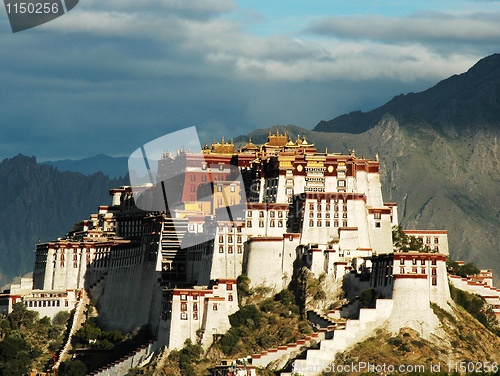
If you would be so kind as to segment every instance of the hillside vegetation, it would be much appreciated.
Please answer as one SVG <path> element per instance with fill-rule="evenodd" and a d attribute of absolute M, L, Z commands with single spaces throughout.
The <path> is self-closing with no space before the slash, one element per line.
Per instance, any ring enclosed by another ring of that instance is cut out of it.
<path fill-rule="evenodd" d="M 6 316 L 0 318 L 0 375 L 9 376 L 20 376 L 25 374 L 33 368 L 42 371 L 49 369 L 53 366 L 53 359 L 49 352 L 57 353 L 62 346 L 65 336 L 70 313 L 66 311 L 59 312 L 52 321 L 48 317 L 38 318 L 38 312 L 27 310 L 25 306 L 21 303 L 16 303 L 13 307 L 13 312 Z"/>

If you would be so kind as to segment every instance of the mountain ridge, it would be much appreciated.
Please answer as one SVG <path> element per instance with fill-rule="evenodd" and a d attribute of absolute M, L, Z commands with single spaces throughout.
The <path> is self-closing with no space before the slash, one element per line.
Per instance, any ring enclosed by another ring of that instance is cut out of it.
<path fill-rule="evenodd" d="M 43 164 L 52 166 L 56 168 L 60 171 L 67 171 L 78 172 L 86 175 L 90 175 L 101 171 L 105 175 L 107 175 L 111 178 L 119 178 L 127 176 L 128 170 L 128 157 L 112 157 L 102 153 L 97 155 L 80 159 L 72 160 L 74 159 L 69 159 L 39 162 L 39 164 Z"/>
<path fill-rule="evenodd" d="M 385 104 L 368 112 L 356 111 L 342 115 L 328 121 L 320 121 L 313 130 L 324 132 L 338 132 L 361 133 L 375 126 L 386 113 L 390 113 L 399 120 L 412 117 L 424 120 L 443 133 L 452 135 L 467 134 L 470 126 L 481 127 L 494 125 L 500 126 L 500 54 L 494 54 L 480 60 L 465 73 L 454 75 L 441 81 L 425 91 L 398 95 Z"/>

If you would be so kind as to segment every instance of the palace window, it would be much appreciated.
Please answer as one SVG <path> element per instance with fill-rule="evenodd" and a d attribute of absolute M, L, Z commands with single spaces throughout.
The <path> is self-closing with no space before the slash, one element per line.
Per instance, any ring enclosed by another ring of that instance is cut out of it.
<path fill-rule="evenodd" d="M 325 225 L 326 227 L 330 227 L 330 221 L 327 220 L 325 223 Z"/>
<path fill-rule="evenodd" d="M 314 227 L 314 220 L 311 219 L 309 222 L 309 227 Z"/>
<path fill-rule="evenodd" d="M 247 220 L 247 228 L 251 228 L 252 226 L 252 221 L 251 220 Z"/>
<path fill-rule="evenodd" d="M 214 303 L 213 306 L 213 310 L 217 310 L 218 308 L 216 303 Z"/>
<path fill-rule="evenodd" d="M 432 285 L 435 285 L 433 286 L 437 285 L 437 277 L 432 277 Z"/>
<path fill-rule="evenodd" d="M 439 252 L 439 247 L 437 246 L 435 246 L 434 249 L 435 252 Z"/>
<path fill-rule="evenodd" d="M 259 217 L 262 218 L 264 217 L 264 211 L 259 211 Z"/>
<path fill-rule="evenodd" d="M 229 245 L 231 246 L 228 246 L 228 253 L 231 254 L 233 253 L 233 246 Z"/>
<path fill-rule="evenodd" d="M 434 243 L 437 244 L 439 243 L 439 238 L 437 237 L 435 238 L 434 239 Z"/>
<path fill-rule="evenodd" d="M 344 212 L 343 214 L 343 218 L 347 218 L 347 212 Z"/>
<path fill-rule="evenodd" d="M 219 170 L 222 171 L 224 170 L 224 165 L 223 164 L 219 164 Z"/>
<path fill-rule="evenodd" d="M 187 300 L 187 295 L 183 294 L 180 295 L 180 300 L 185 301 Z"/>
<path fill-rule="evenodd" d="M 405 261 L 402 257 L 400 260 L 400 265 L 404 265 L 405 263 Z"/>
<path fill-rule="evenodd" d="M 224 236 L 223 235 L 219 235 L 219 243 L 223 243 L 224 241 Z"/>
<path fill-rule="evenodd" d="M 270 223 L 270 227 L 275 227 L 275 220 L 271 220 Z"/>
<path fill-rule="evenodd" d="M 282 218 L 283 216 L 283 212 L 282 211 L 278 211 L 278 218 Z"/>
<path fill-rule="evenodd" d="M 228 296 L 228 301 L 233 301 L 233 296 L 234 295 L 230 294 Z"/>
<path fill-rule="evenodd" d="M 232 286 L 233 285 L 229 283 L 226 285 L 226 289 L 229 291 L 232 291 L 233 290 Z"/>
<path fill-rule="evenodd" d="M 322 222 L 323 221 L 319 220 L 317 222 L 317 227 L 321 227 L 322 226 Z"/>
<path fill-rule="evenodd" d="M 224 246 L 220 245 L 219 248 L 219 253 L 224 253 Z"/>
<path fill-rule="evenodd" d="M 374 219 L 379 220 L 381 219 L 381 213 L 374 213 Z"/>
<path fill-rule="evenodd" d="M 421 265 L 425 265 L 425 259 L 421 259 Z"/>
<path fill-rule="evenodd" d="M 187 303 L 181 303 L 181 311 L 187 311 Z"/>
<path fill-rule="evenodd" d="M 238 243 L 242 243 L 242 236 L 240 235 L 237 236 L 237 241 Z"/>
<path fill-rule="evenodd" d="M 322 210 L 321 204 L 317 204 L 317 210 L 320 211 Z"/>
<path fill-rule="evenodd" d="M 426 274 L 426 268 L 421 268 L 421 274 Z"/>
<path fill-rule="evenodd" d="M 325 218 L 330 218 L 330 213 L 328 212 L 325 213 Z"/>
<path fill-rule="evenodd" d="M 432 268 L 432 275 L 435 276 L 437 275 L 437 268 Z"/>
<path fill-rule="evenodd" d="M 188 318 L 187 313 L 183 312 L 181 312 L 180 316 L 181 320 L 187 320 Z"/>
<path fill-rule="evenodd" d="M 404 267 L 400 267 L 400 274 L 404 274 L 405 272 L 405 268 Z"/>
<path fill-rule="evenodd" d="M 309 209 L 312 210 L 314 210 L 314 203 L 310 203 L 309 205 Z"/>
<path fill-rule="evenodd" d="M 283 227 L 283 220 L 278 220 L 278 227 Z"/>
<path fill-rule="evenodd" d="M 432 238 L 428 237 L 426 239 L 427 244 L 430 244 L 431 243 L 431 239 Z"/>
<path fill-rule="evenodd" d="M 340 221 L 336 220 L 334 222 L 334 227 L 339 227 L 339 222 Z"/>
<path fill-rule="evenodd" d="M 259 227 L 264 227 L 264 221 L 263 220 L 259 220 Z"/>
<path fill-rule="evenodd" d="M 252 212 L 250 209 L 247 213 L 248 218 L 249 217 L 252 217 Z"/>
<path fill-rule="evenodd" d="M 275 217 L 275 211 L 270 211 L 270 217 L 273 218 Z"/>
<path fill-rule="evenodd" d="M 242 252 L 242 246 L 238 245 L 237 248 L 237 252 L 241 254 Z"/>
<path fill-rule="evenodd" d="M 432 259 L 432 265 L 437 265 L 437 259 L 433 258 L 435 259 Z"/>
<path fill-rule="evenodd" d="M 293 193 L 293 188 L 286 188 L 286 194 L 288 195 L 292 195 Z"/>
<path fill-rule="evenodd" d="M 310 211 L 309 213 L 309 217 L 313 218 L 314 216 L 314 211 Z"/>
<path fill-rule="evenodd" d="M 412 265 L 416 265 L 417 263 L 417 259 L 415 258 L 413 259 L 412 260 Z"/>
<path fill-rule="evenodd" d="M 196 312 L 193 313 L 193 318 L 194 320 L 198 320 L 198 313 Z"/>
<path fill-rule="evenodd" d="M 198 303 L 197 302 L 193 302 L 193 311 L 198 311 Z"/>
<path fill-rule="evenodd" d="M 375 227 L 377 228 L 381 228 L 381 223 L 379 222 L 375 222 Z"/>
<path fill-rule="evenodd" d="M 344 180 L 338 180 L 338 187 L 346 187 L 346 181 Z"/>
<path fill-rule="evenodd" d="M 228 242 L 231 243 L 233 242 L 233 236 L 232 235 L 228 235 Z"/>

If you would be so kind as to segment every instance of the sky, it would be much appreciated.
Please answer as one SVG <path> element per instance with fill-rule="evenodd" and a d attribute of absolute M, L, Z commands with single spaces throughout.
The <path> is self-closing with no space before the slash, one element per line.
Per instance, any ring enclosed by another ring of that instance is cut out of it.
<path fill-rule="evenodd" d="M 319 122 L 356 110 L 368 111 L 383 104 L 396 95 L 425 90 L 444 78 L 465 72 L 481 58 L 500 51 L 500 9 L 498 1 L 398 1 L 348 0 L 342 1 L 300 0 L 80 0 L 79 4 L 67 14 L 41 26 L 13 34 L 4 8 L 0 12 L 0 159 L 21 154 L 36 156 L 38 160 L 79 159 L 102 153 L 114 156 L 127 156 L 147 142 L 181 129 L 196 125 L 202 144 L 225 135 L 226 139 L 278 124 L 292 124 L 311 129 Z"/>

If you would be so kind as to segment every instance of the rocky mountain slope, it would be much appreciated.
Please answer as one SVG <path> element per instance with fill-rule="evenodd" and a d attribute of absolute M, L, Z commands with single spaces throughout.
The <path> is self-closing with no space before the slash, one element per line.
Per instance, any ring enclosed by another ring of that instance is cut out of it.
<path fill-rule="evenodd" d="M 39 239 L 43 242 L 63 237 L 72 227 L 75 222 L 88 218 L 90 214 L 96 212 L 99 205 L 105 205 L 110 203 L 109 189 L 122 185 L 129 184 L 125 179 L 117 180 L 111 180 L 101 173 L 86 176 L 76 172 L 61 172 L 50 166 L 37 164 L 35 157 L 18 156 L 3 160 L 0 164 L 0 195 L 3 199 L 2 208 L 0 212 L 0 288 L 15 277 L 23 275 L 33 270 L 35 255 L 34 250 Z"/>
<path fill-rule="evenodd" d="M 334 132 L 362 133 L 376 125 L 386 113 L 390 113 L 399 120 L 404 119 L 411 122 L 420 120 L 428 123 L 435 129 L 450 137 L 464 137 L 474 135 L 478 129 L 500 128 L 500 54 L 494 54 L 481 60 L 466 72 L 462 74 L 452 76 L 423 92 L 397 96 L 384 105 L 366 113 L 359 111 L 337 117 L 329 121 L 322 121 L 314 129 L 315 131 Z"/>

